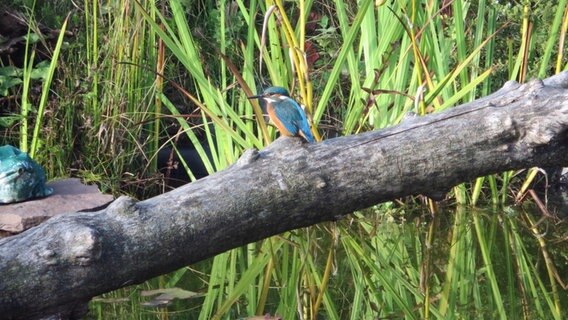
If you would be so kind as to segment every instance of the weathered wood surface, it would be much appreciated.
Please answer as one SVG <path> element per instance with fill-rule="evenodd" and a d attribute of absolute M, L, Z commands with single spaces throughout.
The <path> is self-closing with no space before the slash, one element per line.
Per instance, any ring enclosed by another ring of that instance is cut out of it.
<path fill-rule="evenodd" d="M 395 127 L 383 130 L 329 140 L 313 145 L 301 144 L 300 139 L 281 138 L 262 151 L 249 150 L 230 168 L 165 194 L 140 202 L 121 196 L 104 211 L 60 216 L 21 234 L 0 241 L 0 314 L 9 318 L 20 319 L 54 315 L 64 318 L 83 313 L 88 300 L 95 295 L 142 281 L 204 259 L 233 248 L 286 231 L 330 220 L 377 203 L 413 194 L 440 195 L 458 183 L 492 173 L 535 166 L 550 167 L 568 165 L 568 72 L 544 81 L 535 81 L 523 86 L 510 82 L 494 94 L 474 102 L 438 114 L 412 118 Z"/>

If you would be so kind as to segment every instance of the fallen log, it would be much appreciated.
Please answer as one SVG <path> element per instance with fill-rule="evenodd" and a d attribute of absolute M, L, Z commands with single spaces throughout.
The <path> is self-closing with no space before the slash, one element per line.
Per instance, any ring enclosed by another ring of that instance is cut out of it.
<path fill-rule="evenodd" d="M 102 211 L 59 216 L 21 234 L 0 240 L 0 314 L 9 319 L 29 319 L 50 316 L 69 319 L 84 314 L 87 302 L 94 296 L 169 272 L 239 246 L 290 230 L 336 219 L 357 210 L 385 201 L 416 194 L 438 197 L 458 183 L 493 173 L 536 166 L 545 167 L 568 166 L 568 71 L 544 81 L 533 81 L 525 85 L 509 82 L 494 94 L 447 111 L 422 117 L 411 118 L 396 126 L 382 130 L 332 139 L 312 145 L 302 144 L 300 139 L 280 138 L 262 151 L 248 150 L 234 165 L 223 171 L 154 198 L 138 202 L 123 196 Z"/>

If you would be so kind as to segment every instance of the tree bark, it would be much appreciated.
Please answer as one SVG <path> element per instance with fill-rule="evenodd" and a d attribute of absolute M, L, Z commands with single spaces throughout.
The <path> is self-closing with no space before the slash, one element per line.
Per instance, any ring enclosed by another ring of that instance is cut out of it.
<path fill-rule="evenodd" d="M 83 314 L 88 301 L 94 296 L 169 272 L 239 246 L 290 230 L 336 219 L 357 210 L 385 201 L 409 195 L 422 194 L 438 197 L 458 183 L 493 173 L 536 166 L 545 167 L 568 166 L 568 72 L 543 81 L 533 81 L 525 85 L 509 82 L 501 89 L 492 95 L 441 113 L 407 119 L 399 125 L 382 130 L 328 140 L 314 144 L 303 144 L 300 139 L 282 137 L 261 151 L 249 150 L 233 165 L 225 170 L 154 198 L 138 202 L 122 196 L 104 210 L 98 212 L 69 214 L 57 217 L 23 233 L 0 241 L 0 315 L 14 319 L 40 318 L 49 315 L 67 318 Z"/>

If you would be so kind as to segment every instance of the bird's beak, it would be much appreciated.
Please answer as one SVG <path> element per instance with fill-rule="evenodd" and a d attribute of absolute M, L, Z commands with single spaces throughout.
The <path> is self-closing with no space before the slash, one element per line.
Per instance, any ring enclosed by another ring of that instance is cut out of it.
<path fill-rule="evenodd" d="M 254 95 L 256 96 L 252 96 L 246 97 L 249 99 L 258 99 L 264 97 L 261 95 Z"/>

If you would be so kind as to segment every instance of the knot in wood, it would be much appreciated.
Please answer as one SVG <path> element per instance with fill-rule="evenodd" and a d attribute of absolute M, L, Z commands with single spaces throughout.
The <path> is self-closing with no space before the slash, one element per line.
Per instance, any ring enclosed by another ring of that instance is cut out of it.
<path fill-rule="evenodd" d="M 498 91 L 509 91 L 514 90 L 518 88 L 519 88 L 520 84 L 516 81 L 512 80 L 510 80 L 506 82 L 505 83 L 501 89 Z"/>
<path fill-rule="evenodd" d="M 57 260 L 56 258 L 57 256 L 55 251 L 51 249 L 46 249 L 48 248 L 45 249 L 38 252 L 38 257 L 42 259 L 45 263 L 47 265 L 55 265 L 57 264 Z"/>
<path fill-rule="evenodd" d="M 136 201 L 130 197 L 124 196 L 120 196 L 108 206 L 107 211 L 111 214 L 119 216 L 122 215 L 132 215 L 137 213 L 138 211 L 136 207 Z"/>
<path fill-rule="evenodd" d="M 538 91 L 545 87 L 545 86 L 542 80 L 538 79 L 536 79 L 529 81 L 525 86 L 527 90 L 527 91 L 532 92 Z"/>
<path fill-rule="evenodd" d="M 564 71 L 552 77 L 551 77 L 544 80 L 543 81 L 546 86 L 552 87 L 563 88 L 563 89 L 568 88 L 568 71 Z"/>
<path fill-rule="evenodd" d="M 82 225 L 82 226 L 66 229 L 70 231 L 65 232 L 61 235 L 62 239 L 61 258 L 66 262 L 73 265 L 79 265 L 84 266 L 89 265 L 100 258 L 102 251 L 99 236 L 96 230 L 88 226 Z"/>
<path fill-rule="evenodd" d="M 315 181 L 315 187 L 318 189 L 324 189 L 327 185 L 326 181 L 322 178 L 323 177 L 318 176 L 314 179 Z"/>
<path fill-rule="evenodd" d="M 257 160 L 259 158 L 260 154 L 257 149 L 247 149 L 241 156 L 237 161 L 236 164 L 237 167 L 242 167 L 246 165 L 250 164 Z"/>
<path fill-rule="evenodd" d="M 517 139 L 520 135 L 519 129 L 517 128 L 517 124 L 513 118 L 505 111 L 496 111 L 485 117 L 484 122 L 487 127 L 486 131 L 487 130 L 495 133 L 499 135 L 503 140 L 509 141 L 513 139 Z"/>

